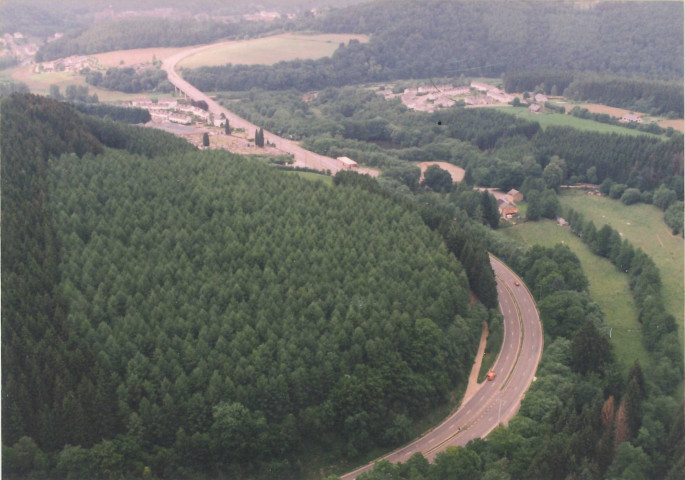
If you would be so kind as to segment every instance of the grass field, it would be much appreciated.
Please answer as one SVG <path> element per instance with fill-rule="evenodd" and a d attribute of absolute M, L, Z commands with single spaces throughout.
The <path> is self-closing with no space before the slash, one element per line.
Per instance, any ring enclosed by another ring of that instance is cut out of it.
<path fill-rule="evenodd" d="M 497 107 L 493 107 L 503 112 L 508 113 L 527 120 L 538 122 L 543 129 L 552 126 L 562 126 L 575 128 L 581 130 L 592 131 L 602 133 L 614 133 L 633 136 L 646 135 L 661 138 L 665 137 L 635 130 L 579 118 L 567 114 L 549 113 L 536 114 L 528 111 L 527 108 Z"/>
<path fill-rule="evenodd" d="M 225 43 L 183 59 L 177 66 L 188 68 L 195 68 L 203 66 L 220 66 L 228 63 L 249 65 L 256 64 L 270 65 L 278 62 L 299 59 L 315 59 L 332 55 L 341 43 L 347 43 L 352 39 L 356 39 L 362 42 L 368 41 L 368 36 L 348 34 L 325 34 L 319 35 L 284 34 L 268 37 Z"/>
<path fill-rule="evenodd" d="M 593 254 L 585 244 L 567 228 L 549 220 L 543 220 L 538 222 L 528 222 L 501 230 L 504 234 L 520 240 L 527 245 L 539 244 L 546 246 L 552 246 L 558 243 L 565 243 L 578 257 L 590 284 L 588 289 L 590 294 L 603 310 L 608 324 L 611 329 L 611 341 L 618 359 L 628 370 L 637 358 L 642 365 L 649 365 L 648 355 L 641 341 L 641 333 L 637 310 L 628 285 L 628 277 L 620 272 L 606 259 L 600 258 Z"/>
<path fill-rule="evenodd" d="M 683 132 L 685 131 L 685 121 L 682 119 L 666 119 L 662 117 L 654 117 L 643 113 L 630 111 L 630 110 L 598 104 L 578 102 L 574 102 L 566 107 L 568 111 L 574 106 L 578 106 L 584 108 L 593 113 L 606 113 L 615 117 L 621 117 L 629 113 L 636 113 L 642 117 L 647 122 L 653 121 L 663 128 L 671 127 L 678 131 Z"/>
<path fill-rule="evenodd" d="M 606 223 L 621 233 L 635 246 L 641 248 L 652 257 L 660 271 L 663 286 L 662 288 L 666 309 L 679 321 L 681 338 L 683 333 L 684 304 L 685 300 L 683 275 L 684 253 L 684 242 L 682 237 L 673 236 L 663 220 L 663 211 L 651 205 L 639 204 L 627 206 L 618 201 L 604 197 L 591 196 L 578 192 L 564 192 L 559 198 L 562 205 L 584 213 L 585 219 L 592 219 L 598 229 Z"/>
<path fill-rule="evenodd" d="M 146 95 L 144 94 L 128 94 L 121 92 L 112 91 L 96 88 L 86 83 L 84 76 L 71 72 L 61 72 L 34 74 L 31 66 L 14 69 L 9 71 L 9 75 L 13 80 L 22 82 L 28 85 L 32 93 L 47 95 L 49 94 L 50 85 L 54 84 L 59 86 L 62 94 L 64 94 L 67 86 L 71 85 L 82 86 L 88 86 L 90 94 L 95 93 L 101 102 L 109 102 L 128 101 Z"/>
<path fill-rule="evenodd" d="M 92 55 L 102 67 L 117 67 L 128 66 L 137 64 L 150 63 L 154 61 L 161 61 L 188 47 L 175 47 L 173 48 L 149 48 L 125 50 L 121 50 L 96 54 Z"/>
<path fill-rule="evenodd" d="M 330 187 L 334 186 L 333 185 L 333 177 L 326 175 L 319 174 L 311 172 L 307 172 L 292 170 L 284 170 L 282 171 L 288 174 L 294 174 L 311 181 L 319 181 Z"/>

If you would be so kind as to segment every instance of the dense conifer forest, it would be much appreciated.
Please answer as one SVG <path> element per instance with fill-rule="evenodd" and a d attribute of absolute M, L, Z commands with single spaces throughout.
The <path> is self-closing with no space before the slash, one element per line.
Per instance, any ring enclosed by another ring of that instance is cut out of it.
<path fill-rule="evenodd" d="M 3 231 L 10 232 L 3 240 L 3 472 L 9 479 L 42 473 L 51 476 L 141 476 L 147 467 L 158 477 L 276 474 L 280 478 L 300 475 L 297 457 L 310 442 L 350 457 L 376 445 L 394 445 L 407 439 L 410 424 L 427 409 L 445 402 L 452 391 L 465 381 L 487 310 L 479 304 L 469 306 L 469 274 L 449 252 L 441 234 L 426 227 L 426 214 L 346 181 L 331 189 L 226 153 L 140 148 L 168 135 L 81 116 L 62 103 L 40 97 L 15 95 L 3 101 Z M 142 140 L 118 146 L 116 135 L 102 135 L 108 129 L 144 132 Z"/>
<path fill-rule="evenodd" d="M 601 3 L 589 9 L 578 8 L 575 4 L 556 2 L 386 2 L 379 1 L 332 11 L 303 24 L 316 31 L 371 34 L 371 42 L 363 44 L 354 42 L 338 49 L 332 57 L 318 60 L 283 62 L 273 66 L 232 65 L 185 70 L 184 77 L 202 91 L 243 90 L 258 87 L 269 90 L 294 88 L 303 91 L 357 84 L 410 78 L 474 76 L 497 77 L 504 73 L 537 70 L 612 72 L 623 75 L 641 74 L 654 78 L 683 81 L 683 10 L 677 2 L 653 2 Z"/>

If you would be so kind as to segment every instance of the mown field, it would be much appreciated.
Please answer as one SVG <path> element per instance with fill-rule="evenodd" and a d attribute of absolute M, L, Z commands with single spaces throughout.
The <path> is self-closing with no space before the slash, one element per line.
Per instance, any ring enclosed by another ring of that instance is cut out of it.
<path fill-rule="evenodd" d="M 663 220 L 663 211 L 651 205 L 639 204 L 627 206 L 618 201 L 603 197 L 591 196 L 578 192 L 565 192 L 559 197 L 563 208 L 569 207 L 583 213 L 586 219 L 592 219 L 598 229 L 606 223 L 621 233 L 637 247 L 641 248 L 652 257 L 661 273 L 664 299 L 666 308 L 679 322 L 682 336 L 684 310 L 683 305 L 685 300 L 683 275 L 684 253 L 683 237 L 673 236 Z"/>
<path fill-rule="evenodd" d="M 611 329 L 611 341 L 618 359 L 628 369 L 637 358 L 642 365 L 649 365 L 648 353 L 642 344 L 638 313 L 629 288 L 627 275 L 621 273 L 608 260 L 595 256 L 584 243 L 566 227 L 562 227 L 550 220 L 543 220 L 538 222 L 527 222 L 502 230 L 502 232 L 521 241 L 527 245 L 539 244 L 546 246 L 552 246 L 558 243 L 565 243 L 578 256 L 589 282 L 589 293 L 600 306 L 605 314 L 607 322 Z"/>
<path fill-rule="evenodd" d="M 146 63 L 151 63 L 155 61 L 161 61 L 171 56 L 188 47 L 171 47 L 167 48 L 161 47 L 159 48 L 148 48 L 125 50 L 121 50 L 91 55 L 104 67 L 118 67 Z"/>
<path fill-rule="evenodd" d="M 592 131 L 602 133 L 614 133 L 633 136 L 644 135 L 654 136 L 664 138 L 665 137 L 635 130 L 579 118 L 567 114 L 549 113 L 536 114 L 530 112 L 525 108 L 513 108 L 508 106 L 506 107 L 492 107 L 497 109 L 502 112 L 508 113 L 527 120 L 538 122 L 543 129 L 550 126 L 562 126 L 575 128 L 581 130 Z M 568 108 L 573 108 L 570 104 Z"/>
<path fill-rule="evenodd" d="M 187 57 L 179 63 L 179 67 L 196 68 L 203 66 L 220 66 L 228 63 L 237 64 L 261 64 L 270 65 L 278 62 L 299 59 L 315 59 L 330 56 L 338 48 L 340 43 L 348 43 L 352 38 L 366 43 L 369 36 L 348 34 L 327 34 L 315 35 L 293 34 L 284 34 L 267 37 L 219 44 L 215 47 Z"/>
<path fill-rule="evenodd" d="M 626 114 L 631 113 L 636 113 L 643 117 L 647 122 L 654 121 L 663 128 L 671 127 L 678 131 L 683 132 L 685 131 L 685 121 L 682 119 L 666 119 L 662 117 L 654 117 L 638 112 L 631 112 L 630 110 L 593 103 L 574 102 L 566 107 L 568 110 L 574 106 L 578 106 L 586 109 L 593 113 L 606 113 L 615 117 L 621 117 Z"/>

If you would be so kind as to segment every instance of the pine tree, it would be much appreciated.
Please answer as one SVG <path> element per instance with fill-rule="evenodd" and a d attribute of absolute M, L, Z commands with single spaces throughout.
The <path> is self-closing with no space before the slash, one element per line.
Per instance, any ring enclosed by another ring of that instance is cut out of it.
<path fill-rule="evenodd" d="M 225 133 L 226 135 L 230 135 L 231 133 L 231 129 L 230 124 L 228 119 L 225 119 L 225 123 L 224 125 L 225 129 Z"/>
<path fill-rule="evenodd" d="M 210 143 L 208 134 L 206 131 L 203 135 L 203 139 L 202 142 L 204 147 L 209 147 Z"/>
<path fill-rule="evenodd" d="M 261 128 L 255 132 L 255 145 L 258 147 L 264 147 L 264 135 L 263 128 Z"/>

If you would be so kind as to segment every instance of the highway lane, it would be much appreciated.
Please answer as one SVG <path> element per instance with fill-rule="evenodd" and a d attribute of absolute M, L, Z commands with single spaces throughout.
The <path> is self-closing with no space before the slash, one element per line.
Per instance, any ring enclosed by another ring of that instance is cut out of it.
<path fill-rule="evenodd" d="M 184 58 L 207 49 L 230 42 L 225 42 L 216 44 L 205 45 L 185 50 L 163 60 L 162 68 L 167 72 L 169 81 L 177 88 L 195 101 L 205 101 L 215 118 L 220 118 L 222 114 L 228 119 L 232 128 L 243 128 L 248 134 L 257 130 L 258 127 L 225 108 L 185 80 L 176 72 L 176 65 Z M 311 152 L 301 147 L 296 143 L 278 136 L 271 132 L 264 131 L 265 141 L 274 144 L 276 148 L 284 153 L 293 155 L 295 167 L 306 167 L 324 171 L 328 170 L 333 174 L 342 169 L 342 164 L 336 159 Z M 355 171 L 377 177 L 378 171 L 362 168 L 356 168 Z"/>
<path fill-rule="evenodd" d="M 503 314 L 504 324 L 503 344 L 493 368 L 498 373 L 494 381 L 485 381 L 480 385 L 479 390 L 442 423 L 411 443 L 400 448 L 381 458 L 394 463 L 407 461 L 413 454 L 420 452 L 427 458 L 432 461 L 438 453 L 450 446 L 463 446 L 473 439 L 485 437 L 501 423 L 506 423 L 517 413 L 523 396 L 533 380 L 542 353 L 543 341 L 542 328 L 533 297 L 520 279 L 502 262 L 491 255 L 491 264 L 496 276 L 500 308 Z M 374 466 L 373 462 L 342 476 L 341 480 L 351 480 Z M 521 286 L 516 286 L 514 282 L 519 282 Z"/>

